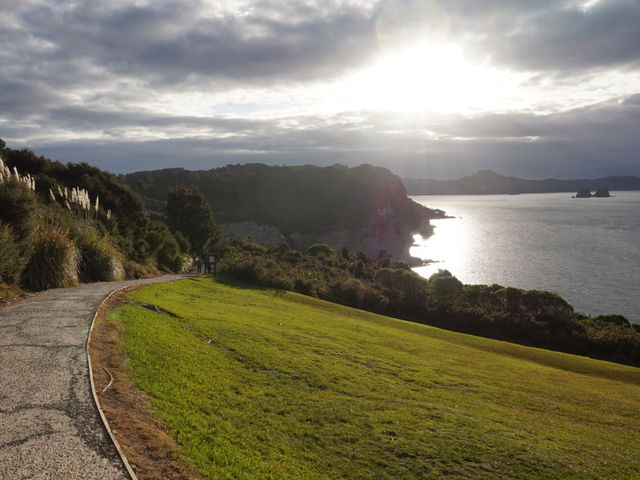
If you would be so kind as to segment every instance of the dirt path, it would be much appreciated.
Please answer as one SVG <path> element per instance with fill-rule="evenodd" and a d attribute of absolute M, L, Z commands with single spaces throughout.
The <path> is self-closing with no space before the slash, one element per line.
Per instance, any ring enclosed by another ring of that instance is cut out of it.
<path fill-rule="evenodd" d="M 86 340 L 94 309 L 110 292 L 124 286 L 169 281 L 185 276 L 165 276 L 160 278 L 120 282 L 88 284 L 77 288 L 49 290 L 0 309 L 0 478 L 13 480 L 28 479 L 80 479 L 121 480 L 129 478 L 124 467 L 101 422 L 91 395 L 86 352 Z"/>

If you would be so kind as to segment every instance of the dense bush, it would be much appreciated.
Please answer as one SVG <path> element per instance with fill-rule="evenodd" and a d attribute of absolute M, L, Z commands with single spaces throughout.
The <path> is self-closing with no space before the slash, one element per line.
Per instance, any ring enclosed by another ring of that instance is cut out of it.
<path fill-rule="evenodd" d="M 107 281 L 123 279 L 127 275 L 138 277 L 157 274 L 156 265 L 167 271 L 181 271 L 190 268 L 189 241 L 182 235 L 170 232 L 162 218 L 150 219 L 139 196 L 116 180 L 114 176 L 85 163 L 64 165 L 36 155 L 28 150 L 15 150 L 4 148 L 0 161 L 0 266 L 0 280 L 15 290 L 19 286 L 35 290 L 74 284 L 78 281 Z"/>
<path fill-rule="evenodd" d="M 439 217 L 443 213 L 429 210 L 408 198 L 401 179 L 386 169 L 369 165 L 363 165 L 353 168 L 337 165 L 328 167 L 310 166 L 270 166 L 258 164 L 229 165 L 206 171 L 189 171 L 179 168 L 135 173 L 118 177 L 122 181 L 147 197 L 164 202 L 168 191 L 176 185 L 196 187 L 204 194 L 219 219 L 228 222 L 251 220 L 263 224 L 272 225 L 285 234 L 296 232 L 317 232 L 336 229 L 380 225 L 396 229 L 407 225 L 413 232 L 419 229 L 425 232 L 432 229 L 426 219 Z"/>
<path fill-rule="evenodd" d="M 91 228 L 86 228 L 83 233 L 76 241 L 79 252 L 79 277 L 82 282 L 97 281 L 118 281 L 124 279 L 125 273 L 120 252 L 103 237 L 99 236 L 95 230 Z"/>
<path fill-rule="evenodd" d="M 329 258 L 335 256 L 335 251 L 330 245 L 324 244 L 316 243 L 307 248 L 304 253 L 311 256 L 325 258 Z"/>
<path fill-rule="evenodd" d="M 17 242 L 21 245 L 28 245 L 37 225 L 37 219 L 36 215 L 37 207 L 36 195 L 24 184 L 15 180 L 11 180 L 0 183 L 0 221 L 11 226 Z"/>
<path fill-rule="evenodd" d="M 19 253 L 19 249 L 10 226 L 2 224 L 0 220 L 0 283 L 11 284 L 15 284 L 21 276 L 24 265 Z"/>
<path fill-rule="evenodd" d="M 202 193 L 196 188 L 189 188 L 182 186 L 176 186 L 168 192 L 166 212 L 168 225 L 173 231 L 182 233 L 197 254 L 202 255 L 213 248 L 219 236 L 218 227 L 213 212 L 209 203 Z"/>
<path fill-rule="evenodd" d="M 23 276 L 23 283 L 26 288 L 36 291 L 54 288 L 67 287 L 77 285 L 78 281 L 78 265 L 79 255 L 78 250 L 67 232 L 59 227 L 53 226 L 45 229 L 38 234 L 33 249 L 33 253 L 26 266 Z"/>
<path fill-rule="evenodd" d="M 292 289 L 298 292 L 331 301 L 387 315 L 458 331 L 529 345 L 596 357 L 640 366 L 640 328 L 633 326 L 622 316 L 612 315 L 589 318 L 576 314 L 570 304 L 554 293 L 543 291 L 529 291 L 497 285 L 464 285 L 448 271 L 442 269 L 427 279 L 421 277 L 401 263 L 372 258 L 360 252 L 352 253 L 345 249 L 330 255 L 322 248 L 314 248 L 302 254 L 284 245 L 269 248 L 255 244 L 248 240 L 234 239 L 230 241 L 228 258 L 224 260 L 222 272 L 245 281 L 269 287 Z"/>

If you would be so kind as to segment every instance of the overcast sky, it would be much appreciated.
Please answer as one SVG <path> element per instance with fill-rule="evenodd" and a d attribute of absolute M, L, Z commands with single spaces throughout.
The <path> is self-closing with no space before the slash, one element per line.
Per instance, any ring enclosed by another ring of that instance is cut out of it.
<path fill-rule="evenodd" d="M 115 173 L 179 166 L 191 169 L 206 169 L 233 163 L 260 162 L 271 164 L 374 164 L 384 166 L 404 177 L 456 178 L 488 167 L 502 174 L 533 178 L 574 178 L 640 174 L 640 0 L 440 0 L 264 0 L 76 1 L 0 0 L 0 136 L 11 148 L 26 148 L 61 161 L 85 161 Z"/>

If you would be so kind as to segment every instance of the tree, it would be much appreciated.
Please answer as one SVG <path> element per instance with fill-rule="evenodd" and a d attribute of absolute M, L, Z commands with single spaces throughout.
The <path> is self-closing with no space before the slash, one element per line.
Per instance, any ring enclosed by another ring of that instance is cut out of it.
<path fill-rule="evenodd" d="M 172 230 L 181 233 L 188 239 L 194 253 L 202 254 L 215 245 L 219 238 L 219 230 L 211 207 L 204 195 L 195 187 L 188 188 L 183 186 L 177 186 L 169 190 L 166 210 L 167 214 L 167 223 Z"/>
<path fill-rule="evenodd" d="M 463 284 L 447 270 L 440 269 L 429 277 L 428 286 L 429 293 L 441 307 L 450 308 L 452 307 L 455 300 L 462 291 Z"/>
<path fill-rule="evenodd" d="M 6 145 L 6 142 L 1 139 L 0 140 L 0 150 L 1 150 L 5 149 Z"/>

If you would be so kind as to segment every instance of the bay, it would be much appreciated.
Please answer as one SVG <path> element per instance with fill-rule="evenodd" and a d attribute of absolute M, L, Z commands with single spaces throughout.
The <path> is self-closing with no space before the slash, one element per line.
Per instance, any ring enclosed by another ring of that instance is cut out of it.
<path fill-rule="evenodd" d="M 441 209 L 456 218 L 433 220 L 435 234 L 427 239 L 415 235 L 411 255 L 424 259 L 431 259 L 437 262 L 413 269 L 426 278 L 439 269 L 447 269 L 463 282 L 470 284 L 498 284 L 528 289 L 549 290 L 560 295 L 573 305 L 576 311 L 589 315 L 621 313 L 634 323 L 640 323 L 640 191 L 628 192 L 614 192 L 611 198 L 573 199 L 570 193 L 470 196 L 413 196 L 415 201 L 431 208 Z"/>

